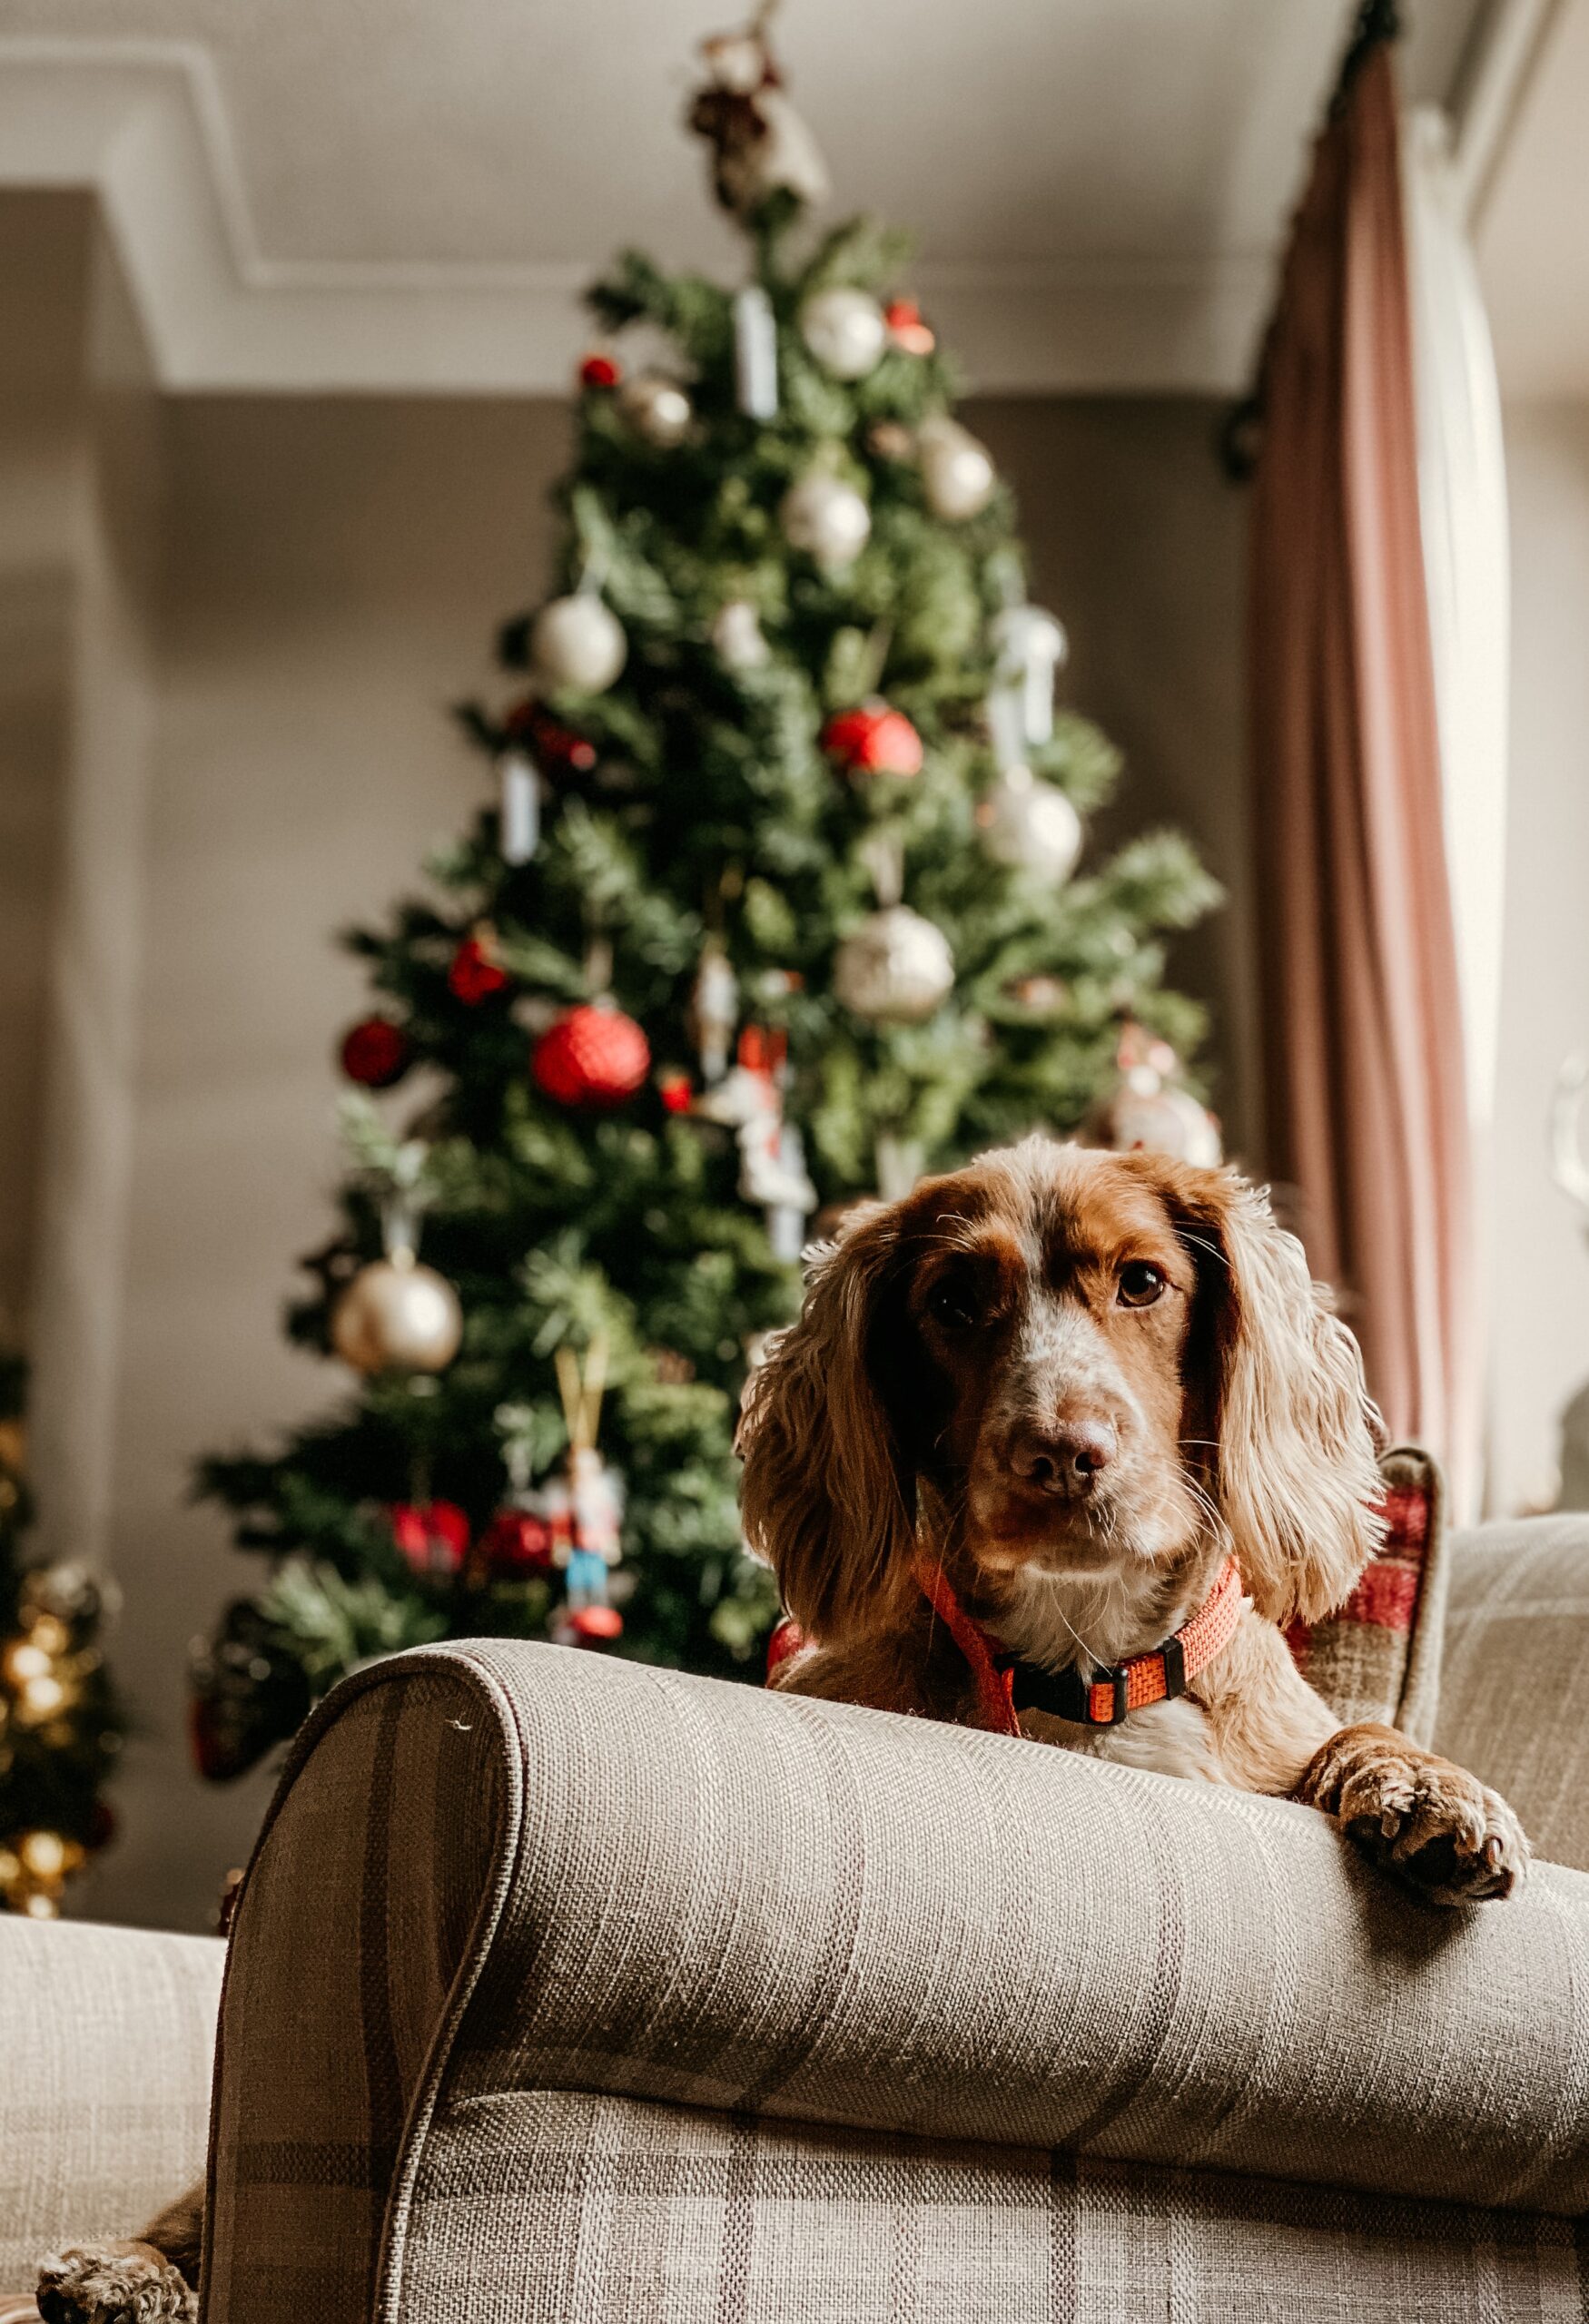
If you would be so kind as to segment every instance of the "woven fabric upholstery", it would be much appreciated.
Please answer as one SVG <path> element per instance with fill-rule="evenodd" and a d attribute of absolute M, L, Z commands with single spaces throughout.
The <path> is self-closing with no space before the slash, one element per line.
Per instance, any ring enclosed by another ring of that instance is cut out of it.
<path fill-rule="evenodd" d="M 127 2237 L 202 2171 L 212 2059 L 223 1949 L 218 1941 L 74 1924 L 39 1923 L 0 1915 L 0 2057 L 5 2063 L 5 2103 L 0 2114 L 0 2288 L 31 2289 L 42 2252 L 59 2241 Z"/>
<path fill-rule="evenodd" d="M 1577 1514 L 1489 1524 L 1455 1540 L 1436 1741 L 1440 1750 L 1473 1768 L 1513 1802 L 1540 1854 L 1589 1870 L 1589 1518 Z"/>
<path fill-rule="evenodd" d="M 1419 1448 L 1401 1445 L 1381 1455 L 1387 1536 L 1344 1605 L 1317 1624 L 1293 1624 L 1287 1639 L 1301 1670 L 1345 1724 L 1374 1719 L 1393 1724 L 1426 1746 L 1432 1737 L 1439 1693 L 1447 1566 L 1443 1480 L 1436 1463 Z"/>
<path fill-rule="evenodd" d="M 1187 2324 L 1446 2324 L 1460 2319 L 1580 2317 L 1580 2266 L 1571 2221 L 1054 2154 L 788 2125 L 645 2102 L 535 2090 L 468 2102 L 438 2116 L 419 2171 L 408 2250 L 405 2324 L 1113 2324 L 1150 2315 Z"/>
<path fill-rule="evenodd" d="M 240 1906 L 223 2012 L 205 2314 L 212 2319 L 443 2316 L 435 2239 L 462 2168 L 486 2207 L 506 2183 L 524 2100 L 560 2090 L 873 2132 L 987 2142 L 986 2171 L 1021 2172 L 1014 2151 L 1036 2148 L 1568 2214 L 1589 2207 L 1589 2026 L 1581 2002 L 1589 1878 L 1549 1866 L 1508 1906 L 1446 1915 L 1406 1901 L 1366 1869 L 1312 1812 L 982 1734 L 734 1688 L 544 1647 L 485 1641 L 399 1658 L 343 1685 L 296 1747 Z M 604 2317 L 600 2306 L 518 2309 L 544 2260 L 501 2230 L 492 2250 L 516 2287 L 477 2312 Z M 1492 2242 L 1556 2250 L 1547 2230 L 1491 2221 Z M 536 2238 L 562 2242 L 577 2189 L 538 2216 Z M 381 2296 L 371 2311 L 376 2242 L 390 2186 Z M 824 2313 L 785 2305 L 752 2309 L 757 2321 Z M 425 2174 L 450 2151 L 449 2194 Z"/>

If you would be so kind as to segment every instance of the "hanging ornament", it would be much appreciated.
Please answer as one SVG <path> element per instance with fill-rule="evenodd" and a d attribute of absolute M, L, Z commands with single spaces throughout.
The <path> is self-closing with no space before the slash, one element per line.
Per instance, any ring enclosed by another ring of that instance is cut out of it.
<path fill-rule="evenodd" d="M 530 653 L 538 674 L 548 685 L 597 694 L 609 687 L 623 671 L 628 648 L 622 626 L 601 598 L 589 590 L 551 600 L 537 615 L 530 635 Z"/>
<path fill-rule="evenodd" d="M 736 399 L 741 413 L 763 422 L 775 419 L 780 405 L 775 316 L 767 292 L 758 282 L 743 286 L 735 294 L 733 304 Z"/>
<path fill-rule="evenodd" d="M 819 365 L 834 378 L 848 383 L 861 379 L 873 370 L 883 355 L 888 339 L 883 308 L 872 295 L 851 286 L 833 286 L 812 293 L 799 310 L 798 327 L 805 345 Z"/>
<path fill-rule="evenodd" d="M 335 1352 L 356 1371 L 369 1375 L 383 1373 L 434 1374 L 444 1370 L 457 1354 L 462 1336 L 462 1313 L 454 1288 L 434 1269 L 419 1264 L 411 1248 L 400 1246 L 386 1258 L 363 1266 L 340 1295 L 332 1313 L 331 1333 Z"/>
<path fill-rule="evenodd" d="M 732 599 L 722 605 L 712 618 L 708 633 L 711 645 L 724 666 L 737 673 L 765 666 L 771 656 L 771 649 L 762 630 L 757 608 L 746 599 Z"/>
<path fill-rule="evenodd" d="M 1199 1167 L 1217 1167 L 1223 1157 L 1219 1120 L 1178 1080 L 1179 1063 L 1170 1044 L 1150 1036 L 1140 1026 L 1129 1022 L 1122 1030 L 1116 1058 L 1121 1077 L 1115 1090 L 1096 1108 L 1086 1128 L 1089 1141 L 1122 1152 L 1142 1150 L 1162 1154 Z"/>
<path fill-rule="evenodd" d="M 774 192 L 786 192 L 802 203 L 823 201 L 830 189 L 827 170 L 812 133 L 783 92 L 782 77 L 762 31 L 753 27 L 707 39 L 700 44 L 707 78 L 686 115 L 689 127 L 713 148 L 713 188 L 719 203 L 740 218 L 749 218 Z"/>
<path fill-rule="evenodd" d="M 425 1503 L 392 1504 L 386 1511 L 394 1542 L 411 1570 L 422 1578 L 448 1579 L 461 1570 L 469 1551 L 470 1536 L 469 1521 L 463 1509 L 448 1501 L 432 1501 Z"/>
<path fill-rule="evenodd" d="M 1070 988 L 1063 980 L 1049 972 L 1036 972 L 1016 980 L 1009 989 L 1009 996 L 1017 1005 L 1036 1016 L 1052 1016 L 1068 1007 L 1071 999 Z"/>
<path fill-rule="evenodd" d="M 711 941 L 703 952 L 692 989 L 690 1014 L 691 1032 L 698 1051 L 703 1078 L 709 1085 L 721 1079 L 726 1069 L 730 1046 L 738 1015 L 738 988 L 734 970 L 720 945 Z"/>
<path fill-rule="evenodd" d="M 931 512 L 944 521 L 962 522 L 981 513 L 992 497 L 997 479 L 992 458 L 979 440 L 946 415 L 936 415 L 923 422 L 916 436 L 925 497 Z"/>
<path fill-rule="evenodd" d="M 594 1108 L 619 1104 L 641 1086 L 650 1068 L 650 1050 L 642 1029 L 610 1001 L 577 1005 L 562 1015 L 536 1044 L 530 1063 L 534 1079 L 546 1094 L 564 1105 Z"/>
<path fill-rule="evenodd" d="M 533 761 L 522 750 L 505 753 L 498 763 L 499 791 L 498 842 L 503 861 L 512 867 L 533 859 L 540 837 L 541 779 Z"/>
<path fill-rule="evenodd" d="M 936 343 L 933 330 L 923 320 L 917 302 L 913 299 L 901 298 L 891 302 L 885 311 L 884 320 L 890 341 L 898 350 L 913 356 L 923 357 L 933 352 Z"/>
<path fill-rule="evenodd" d="M 1021 604 L 1004 607 L 989 624 L 989 638 L 997 657 L 996 685 L 1013 691 L 1019 698 L 1021 734 L 1024 744 L 1043 744 L 1051 739 L 1053 731 L 1053 694 L 1055 675 L 1066 658 L 1069 645 L 1065 630 L 1054 615 L 1035 606 Z"/>
<path fill-rule="evenodd" d="M 676 381 L 656 374 L 643 373 L 623 382 L 617 399 L 627 420 L 638 435 L 656 448 L 671 448 L 680 443 L 689 432 L 695 415 L 689 396 Z"/>
<path fill-rule="evenodd" d="M 839 713 L 830 718 L 822 731 L 822 748 L 851 774 L 875 773 L 912 778 L 923 770 L 923 753 L 921 736 L 905 714 L 876 702 Z"/>
<path fill-rule="evenodd" d="M 557 1632 L 574 1641 L 594 1642 L 619 1636 L 623 1620 L 609 1602 L 609 1573 L 620 1561 L 624 1495 L 621 1477 L 598 1455 L 597 1441 L 608 1354 L 605 1339 L 597 1334 L 589 1343 L 583 1365 L 568 1345 L 557 1348 L 555 1361 L 569 1443 L 564 1523 L 552 1525 L 552 1558 L 564 1573 L 565 1600 Z"/>
<path fill-rule="evenodd" d="M 842 1004 L 856 1016 L 872 1022 L 919 1023 L 933 1014 L 953 988 L 953 956 L 942 929 L 898 901 L 875 912 L 839 946 L 834 962 L 834 989 Z"/>
<path fill-rule="evenodd" d="M 523 697 L 508 714 L 504 723 L 508 737 L 523 743 L 542 772 L 550 779 L 590 773 L 597 765 L 598 753 L 593 742 L 553 718 L 534 695 Z"/>
<path fill-rule="evenodd" d="M 796 481 L 785 496 L 780 507 L 780 523 L 791 546 L 810 555 L 825 571 L 835 572 L 853 562 L 865 546 L 871 532 L 871 517 L 865 500 L 854 487 L 824 470 L 816 468 Z"/>
<path fill-rule="evenodd" d="M 609 389 L 617 385 L 622 376 L 621 368 L 616 359 L 606 354 L 597 352 L 586 356 L 579 368 L 579 383 L 587 389 Z"/>
<path fill-rule="evenodd" d="M 775 1257 L 785 1264 L 797 1264 L 805 1241 L 806 1221 L 816 1206 L 817 1195 L 806 1167 L 804 1141 L 797 1126 L 785 1120 L 780 1126 L 776 1148 L 773 1160 L 776 1180 L 775 1192 L 766 1206 L 766 1229 Z"/>
<path fill-rule="evenodd" d="M 552 1535 L 545 1516 L 530 1507 L 508 1507 L 496 1512 L 479 1543 L 479 1556 L 488 1576 L 494 1581 L 516 1580 L 549 1571 L 552 1564 Z"/>
<path fill-rule="evenodd" d="M 410 1054 L 408 1039 L 401 1028 L 387 1019 L 374 1015 L 355 1024 L 345 1036 L 339 1050 L 341 1069 L 350 1080 L 373 1089 L 383 1089 L 395 1084 L 408 1068 Z"/>
<path fill-rule="evenodd" d="M 1082 844 L 1082 825 L 1077 811 L 1066 794 L 1052 784 L 1037 780 L 1023 763 L 1006 767 L 998 773 L 975 811 L 985 851 L 994 862 L 1012 869 L 1020 869 L 1055 885 L 1066 880 L 1074 868 Z"/>
<path fill-rule="evenodd" d="M 497 960 L 494 931 L 483 922 L 459 944 L 449 968 L 448 985 L 454 997 L 465 1006 L 473 1008 L 503 990 L 511 980 Z"/>
<path fill-rule="evenodd" d="M 687 1114 L 694 1108 L 695 1092 L 689 1075 L 681 1069 L 675 1068 L 659 1074 L 657 1078 L 657 1089 L 665 1110 L 676 1114 Z"/>

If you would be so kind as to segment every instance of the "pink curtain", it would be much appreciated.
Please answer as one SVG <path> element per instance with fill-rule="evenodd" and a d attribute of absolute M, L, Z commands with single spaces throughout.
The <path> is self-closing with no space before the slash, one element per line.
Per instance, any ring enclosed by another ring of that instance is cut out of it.
<path fill-rule="evenodd" d="M 1388 48 L 1371 47 L 1317 144 L 1311 180 L 1296 220 L 1260 380 L 1263 418 L 1252 517 L 1249 627 L 1251 737 L 1264 986 L 1268 1165 L 1278 1189 L 1288 1187 L 1316 1273 L 1338 1285 L 1392 1435 L 1415 1437 L 1446 1460 L 1461 1501 L 1475 1479 L 1478 1365 L 1470 1342 L 1471 1191 L 1456 963 L 1444 845 L 1436 704 L 1420 532 L 1411 332 L 1398 155 L 1398 104 Z"/>

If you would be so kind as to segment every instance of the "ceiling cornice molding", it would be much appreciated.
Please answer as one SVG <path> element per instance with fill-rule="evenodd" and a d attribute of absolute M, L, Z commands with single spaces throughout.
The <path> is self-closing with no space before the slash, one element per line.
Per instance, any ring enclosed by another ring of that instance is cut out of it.
<path fill-rule="evenodd" d="M 179 41 L 0 36 L 0 187 L 89 187 L 98 194 L 142 314 L 162 383 L 173 391 L 565 394 L 587 330 L 578 296 L 592 270 L 584 260 L 539 265 L 299 261 L 271 257 L 259 248 L 222 91 L 208 50 Z M 924 262 L 914 274 L 949 341 L 974 355 L 972 384 L 982 392 L 1230 391 L 1244 382 L 1271 280 L 1270 257 L 1256 252 L 1200 261 L 1123 258 L 1101 263 Z"/>

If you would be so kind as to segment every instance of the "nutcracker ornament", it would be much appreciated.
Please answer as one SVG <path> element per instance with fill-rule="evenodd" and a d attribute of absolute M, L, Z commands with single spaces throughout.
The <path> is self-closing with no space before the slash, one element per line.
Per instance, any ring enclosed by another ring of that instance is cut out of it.
<path fill-rule="evenodd" d="M 692 990 L 690 1025 L 700 1061 L 703 1080 L 708 1085 L 720 1081 L 725 1073 L 738 1011 L 738 985 L 732 967 L 720 945 L 713 942 L 703 951 Z"/>
<path fill-rule="evenodd" d="M 565 1600 L 553 1632 L 559 1642 L 592 1644 L 621 1635 L 622 1618 L 609 1601 L 609 1574 L 621 1561 L 622 1480 L 600 1457 L 596 1445 L 608 1358 L 606 1340 L 598 1334 L 588 1344 L 583 1367 L 571 1346 L 558 1346 L 555 1359 L 569 1445 L 562 1523 L 553 1521 L 553 1561 L 564 1573 Z"/>
<path fill-rule="evenodd" d="M 988 635 L 996 656 L 996 691 L 1014 696 L 1015 720 L 1022 745 L 1040 745 L 1051 741 L 1053 732 L 1053 695 L 1055 676 L 1068 655 L 1068 640 L 1062 625 L 1054 615 L 1028 603 L 1008 606 L 991 621 Z"/>

